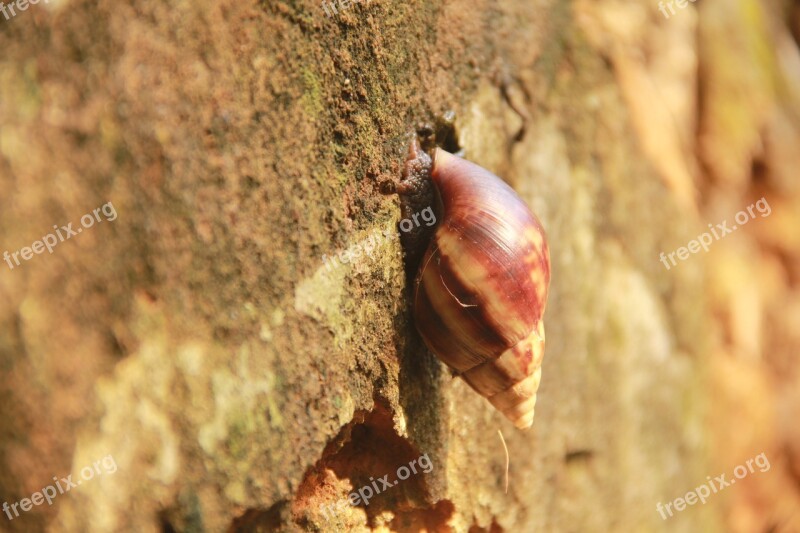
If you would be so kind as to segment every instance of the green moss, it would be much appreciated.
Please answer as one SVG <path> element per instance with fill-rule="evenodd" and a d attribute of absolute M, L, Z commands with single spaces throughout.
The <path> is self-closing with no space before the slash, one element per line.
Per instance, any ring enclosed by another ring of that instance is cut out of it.
<path fill-rule="evenodd" d="M 320 81 L 313 71 L 307 68 L 302 70 L 302 78 L 304 90 L 301 102 L 304 110 L 315 118 L 321 115 L 324 108 L 322 100 L 322 89 Z"/>
<path fill-rule="evenodd" d="M 248 451 L 251 447 L 251 439 L 256 427 L 256 423 L 250 411 L 244 410 L 236 418 L 232 419 L 229 426 L 228 436 L 226 442 L 232 456 L 236 461 L 246 459 Z"/>
<path fill-rule="evenodd" d="M 269 395 L 267 401 L 267 409 L 269 417 L 269 425 L 273 428 L 277 429 L 282 428 L 284 424 L 284 420 L 282 416 L 280 407 L 274 399 L 274 395 Z"/>
<path fill-rule="evenodd" d="M 180 498 L 181 508 L 186 510 L 186 514 L 183 518 L 183 524 L 184 530 L 188 533 L 200 533 L 206 530 L 203 524 L 201 508 L 201 503 L 194 489 L 192 489 L 186 494 L 181 494 Z"/>

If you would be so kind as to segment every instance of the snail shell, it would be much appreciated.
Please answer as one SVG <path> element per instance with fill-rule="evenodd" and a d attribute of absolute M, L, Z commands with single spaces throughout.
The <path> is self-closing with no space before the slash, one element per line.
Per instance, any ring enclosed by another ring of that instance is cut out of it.
<path fill-rule="evenodd" d="M 429 178 L 438 193 L 439 222 L 421 259 L 413 287 L 413 310 L 416 326 L 429 349 L 518 427 L 524 429 L 532 426 L 537 392 L 540 381 L 545 337 L 542 319 L 544 314 L 550 277 L 549 251 L 542 225 L 524 202 L 505 182 L 480 166 L 437 148 L 432 159 L 414 141 L 410 149 L 405 175 L 398 188 L 400 194 L 420 194 L 420 178 Z"/>

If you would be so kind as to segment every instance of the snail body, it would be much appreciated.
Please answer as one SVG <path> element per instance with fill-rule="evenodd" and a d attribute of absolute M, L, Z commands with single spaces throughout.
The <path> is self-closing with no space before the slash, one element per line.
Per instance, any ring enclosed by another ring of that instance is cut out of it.
<path fill-rule="evenodd" d="M 412 287 L 412 300 L 415 325 L 429 349 L 518 427 L 523 429 L 532 426 L 537 391 L 540 380 L 545 337 L 542 319 L 544 314 L 550 277 L 549 250 L 541 224 L 522 199 L 501 179 L 480 166 L 435 147 L 432 158 L 414 141 L 409 151 L 403 178 L 397 186 L 405 213 L 421 202 L 433 201 L 437 207 L 439 223 L 431 235 L 411 236 L 403 244 L 412 263 L 418 264 Z M 421 248 L 420 240 L 428 238 L 427 248 Z"/>

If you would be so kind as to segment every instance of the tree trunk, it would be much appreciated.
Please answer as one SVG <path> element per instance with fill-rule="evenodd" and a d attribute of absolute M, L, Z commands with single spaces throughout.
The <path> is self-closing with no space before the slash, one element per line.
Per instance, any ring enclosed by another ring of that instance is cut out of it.
<path fill-rule="evenodd" d="M 80 231 L 43 253 L 0 267 L 0 414 L 0 502 L 18 502 L 69 474 L 82 484 L 1 524 L 10 531 L 764 531 L 770 527 L 799 527 L 800 436 L 791 433 L 800 412 L 796 355 L 800 342 L 798 142 L 800 138 L 799 54 L 787 9 L 773 2 L 701 0 L 682 9 L 672 1 L 663 15 L 655 1 L 361 1 L 333 11 L 326 1 L 235 0 L 42 2 L 0 22 L 0 167 L 3 249 L 13 253 L 70 223 Z M 545 320 L 547 343 L 533 429 L 519 431 L 427 351 L 412 323 L 397 224 L 401 217 L 397 198 L 380 192 L 399 178 L 411 131 L 449 111 L 455 112 L 456 141 L 466 157 L 507 180 L 540 218 L 549 238 L 553 277 Z M 774 469 L 683 511 L 657 509 L 762 451 Z M 684 260 L 674 251 L 764 195 L 776 213 Z M 414 461 L 418 471 L 387 487 L 377 481 Z M 81 219 L 106 205 L 89 229 Z M 345 501 L 362 490 L 358 505 Z"/>

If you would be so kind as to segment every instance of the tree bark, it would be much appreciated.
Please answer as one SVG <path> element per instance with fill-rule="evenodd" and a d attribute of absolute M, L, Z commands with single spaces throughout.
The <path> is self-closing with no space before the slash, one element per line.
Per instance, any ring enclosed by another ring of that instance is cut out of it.
<path fill-rule="evenodd" d="M 731 510 L 723 496 L 663 519 L 657 509 L 743 459 L 724 454 L 716 424 L 738 420 L 732 401 L 714 406 L 720 367 L 711 269 L 702 255 L 666 268 L 659 255 L 674 251 L 741 206 L 759 186 L 756 161 L 770 169 L 768 186 L 781 191 L 789 211 L 800 195 L 792 177 L 798 134 L 797 48 L 778 5 L 702 0 L 665 18 L 654 1 L 374 1 L 353 3 L 329 18 L 320 2 L 290 0 L 166 2 L 153 0 L 76 1 L 37 5 L 0 24 L 0 170 L 3 249 L 17 250 L 111 201 L 118 214 L 11 269 L 1 265 L 0 352 L 0 501 L 15 502 L 110 455 L 116 467 L 3 524 L 11 531 L 628 531 L 722 531 Z M 533 429 L 520 432 L 427 351 L 412 324 L 397 226 L 398 199 L 381 194 L 382 184 L 399 179 L 410 131 L 446 111 L 455 111 L 458 143 L 468 158 L 507 180 L 538 214 L 548 234 L 552 265 L 543 374 Z M 365 505 L 337 505 L 349 495 L 424 455 L 433 466 L 379 492 Z M 375 231 L 382 235 L 370 256 L 350 257 Z M 780 449 L 781 436 L 758 441 Z"/>

